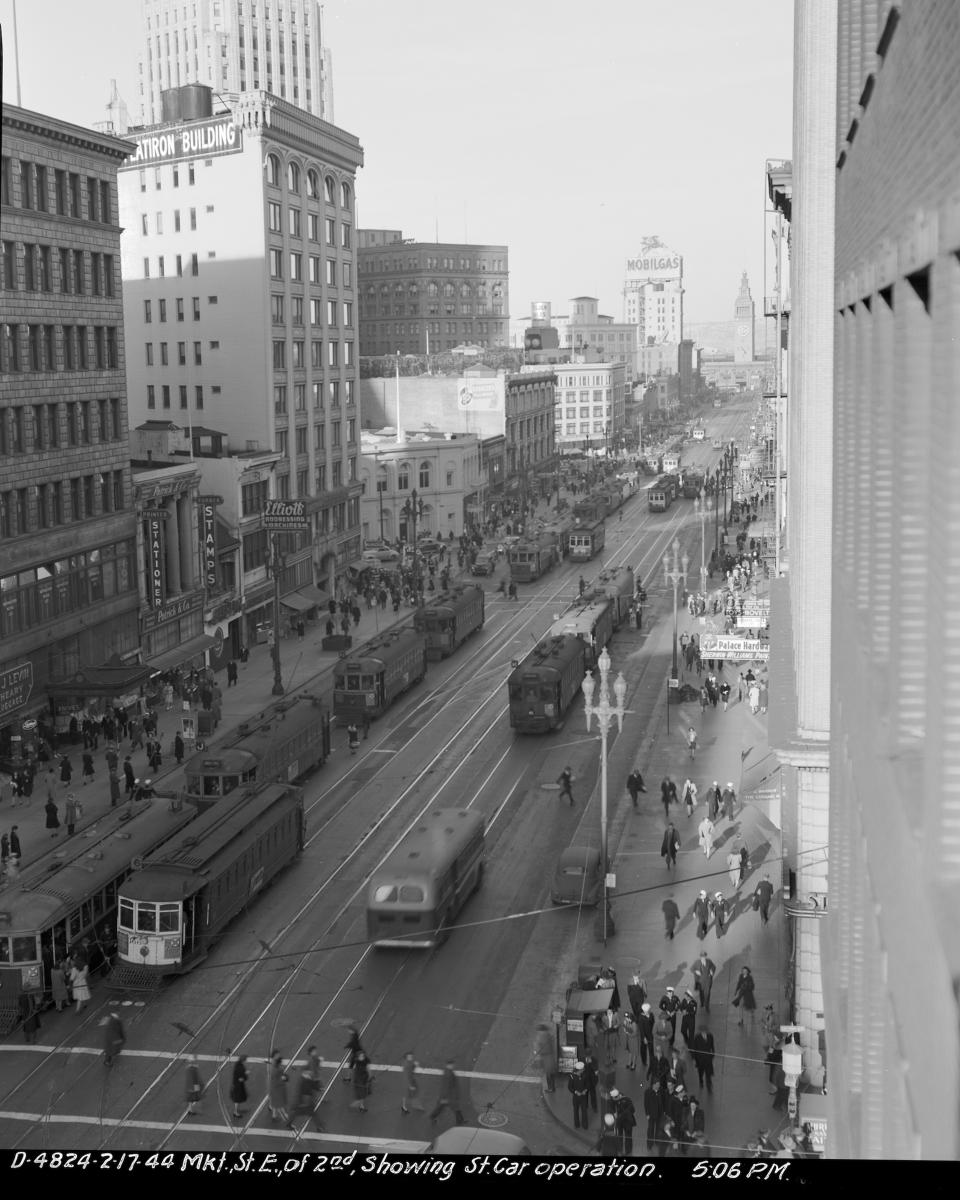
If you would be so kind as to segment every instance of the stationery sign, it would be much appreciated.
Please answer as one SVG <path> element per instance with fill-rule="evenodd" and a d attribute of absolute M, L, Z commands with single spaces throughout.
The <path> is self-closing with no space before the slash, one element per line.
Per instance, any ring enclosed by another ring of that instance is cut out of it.
<path fill-rule="evenodd" d="M 208 594 L 218 591 L 218 575 L 216 549 L 216 514 L 217 506 L 223 503 L 223 497 L 216 495 L 200 495 L 198 501 L 200 506 L 201 544 L 205 586 Z"/>
<path fill-rule="evenodd" d="M 144 515 L 146 521 L 147 541 L 148 587 L 151 607 L 160 609 L 163 605 L 165 597 L 164 576 L 164 521 L 168 515 L 164 510 L 147 510 Z"/>

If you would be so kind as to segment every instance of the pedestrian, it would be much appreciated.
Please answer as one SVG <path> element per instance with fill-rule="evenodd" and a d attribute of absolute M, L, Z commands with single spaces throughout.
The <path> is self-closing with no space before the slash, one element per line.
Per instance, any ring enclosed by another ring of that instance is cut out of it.
<path fill-rule="evenodd" d="M 763 878 L 758 884 L 755 890 L 753 900 L 753 909 L 760 911 L 762 925 L 767 925 L 769 918 L 769 907 L 773 897 L 774 891 L 768 874 L 764 874 Z"/>
<path fill-rule="evenodd" d="M 692 725 L 688 727 L 686 738 L 689 754 L 691 760 L 695 759 L 697 744 L 697 733 Z"/>
<path fill-rule="evenodd" d="M 616 1131 L 620 1140 L 619 1153 L 627 1157 L 632 1156 L 633 1150 L 633 1131 L 637 1124 L 635 1108 L 633 1101 L 629 1096 L 620 1096 L 617 1101 L 615 1112 Z"/>
<path fill-rule="evenodd" d="M 696 922 L 697 932 L 698 938 L 702 940 L 706 935 L 709 922 L 710 909 L 706 891 L 701 890 L 692 907 L 692 914 Z"/>
<path fill-rule="evenodd" d="M 718 819 L 720 808 L 721 793 L 717 781 L 713 781 L 708 790 L 707 795 L 708 814 L 713 822 Z"/>
<path fill-rule="evenodd" d="M 726 927 L 726 923 L 729 911 L 729 905 L 719 890 L 715 894 L 711 903 L 711 907 L 715 920 L 716 935 L 718 939 L 724 934 Z"/>
<path fill-rule="evenodd" d="M 108 779 L 110 790 L 110 802 L 111 808 L 115 807 L 119 802 L 121 794 L 119 775 L 114 770 L 109 773 Z"/>
<path fill-rule="evenodd" d="M 647 1067 L 648 1061 L 652 1063 L 655 1056 L 654 1032 L 655 1022 L 652 1006 L 649 1002 L 645 1002 L 641 1005 L 641 1009 L 638 1021 L 638 1028 L 641 1063 Z"/>
<path fill-rule="evenodd" d="M 313 1101 L 314 1109 L 318 1108 L 323 1087 L 321 1071 L 321 1061 L 315 1045 L 311 1044 L 307 1049 L 307 1062 L 304 1072 L 310 1084 Z"/>
<path fill-rule="evenodd" d="M 72 777 L 72 766 L 67 755 L 63 755 L 60 764 L 60 780 L 66 788 L 69 784 Z"/>
<path fill-rule="evenodd" d="M 749 868 L 749 853 L 745 845 L 741 845 L 739 852 L 739 867 L 738 886 L 744 884 Z"/>
<path fill-rule="evenodd" d="M 740 672 L 738 676 L 738 703 L 743 701 L 746 686 L 743 672 Z"/>
<path fill-rule="evenodd" d="M 660 1011 L 666 1015 L 670 1023 L 671 1029 L 669 1040 L 669 1046 L 673 1047 L 676 1035 L 677 1015 L 680 1008 L 680 999 L 677 995 L 673 985 L 668 985 L 665 993 L 660 1000 L 659 1007 Z"/>
<path fill-rule="evenodd" d="M 73 836 L 76 824 L 82 810 L 75 793 L 69 792 L 66 799 L 64 820 L 67 828 L 67 837 Z"/>
<path fill-rule="evenodd" d="M 712 1093 L 712 1084 L 714 1069 L 715 1044 L 713 1035 L 706 1026 L 701 1025 L 693 1037 L 692 1055 L 701 1087 L 705 1086 L 708 1094 Z"/>
<path fill-rule="evenodd" d="M 630 1011 L 624 1013 L 622 1025 L 627 1059 L 626 1068 L 630 1070 L 635 1070 L 639 1051 L 639 1031 L 638 1024 Z"/>
<path fill-rule="evenodd" d="M 731 884 L 736 890 L 739 884 L 740 866 L 740 860 L 739 851 L 735 843 L 731 848 L 726 857 L 726 864 Z"/>
<path fill-rule="evenodd" d="M 69 999 L 67 987 L 67 969 L 66 964 L 62 959 L 52 967 L 50 972 L 52 1000 L 58 1012 L 62 1012 Z"/>
<path fill-rule="evenodd" d="M 731 820 L 734 818 L 736 807 L 736 793 L 732 782 L 728 781 L 721 796 L 721 802 L 725 818 Z"/>
<path fill-rule="evenodd" d="M 48 790 L 48 798 L 45 807 L 46 818 L 45 823 L 46 828 L 53 831 L 50 837 L 56 837 L 56 831 L 60 826 L 60 822 L 57 807 L 52 794 Z"/>
<path fill-rule="evenodd" d="M 174 740 L 174 755 L 178 766 L 182 763 L 185 750 L 184 740 L 181 732 L 177 730 Z"/>
<path fill-rule="evenodd" d="M 676 865 L 677 854 L 681 845 L 679 836 L 672 823 L 668 823 L 662 840 L 660 854 L 665 860 L 665 865 L 668 870 Z"/>
<path fill-rule="evenodd" d="M 626 785 L 629 792 L 634 810 L 638 807 L 639 794 L 646 792 L 642 775 L 637 767 L 635 768 L 627 778 Z"/>
<path fill-rule="evenodd" d="M 420 1090 L 417 1074 L 418 1064 L 412 1051 L 407 1051 L 402 1066 L 402 1074 L 404 1086 L 404 1092 L 401 1102 L 401 1112 L 406 1115 L 412 1110 L 424 1112 L 424 1108 L 418 1098 Z"/>
<path fill-rule="evenodd" d="M 359 744 L 359 730 L 355 722 L 351 721 L 347 727 L 348 744 L 351 754 L 355 754 Z"/>
<path fill-rule="evenodd" d="M 681 1154 L 686 1155 L 688 1146 L 702 1146 L 705 1138 L 705 1115 L 696 1097 L 690 1097 L 682 1131 L 683 1137 L 681 1144 Z"/>
<path fill-rule="evenodd" d="M 741 970 L 736 983 L 735 992 L 731 1003 L 742 1010 L 738 1022 L 739 1027 L 744 1025 L 743 1012 L 749 1012 L 751 1028 L 755 1026 L 755 1019 L 756 1001 L 754 991 L 755 985 L 751 970 L 748 966 L 744 966 Z"/>
<path fill-rule="evenodd" d="M 298 640 L 303 640 L 305 633 L 305 625 L 302 619 L 297 621 L 296 629 L 297 633 Z"/>
<path fill-rule="evenodd" d="M 705 950 L 701 949 L 699 953 L 699 958 L 692 968 L 695 990 L 699 993 L 701 1005 L 707 1014 L 710 1010 L 710 999 L 713 979 L 716 973 L 716 967 L 714 963 L 708 956 Z"/>
<path fill-rule="evenodd" d="M 620 1037 L 620 1021 L 618 1012 L 611 1008 L 598 1016 L 598 1026 L 603 1035 L 605 1058 L 605 1065 L 609 1066 L 616 1063 Z"/>
<path fill-rule="evenodd" d="M 23 1021 L 23 1028 L 25 1044 L 31 1045 L 35 1043 L 41 1026 L 38 1003 L 33 996 L 23 995 L 20 1003 L 26 1006 Z"/>
<path fill-rule="evenodd" d="M 723 711 L 727 712 L 731 690 L 730 684 L 724 680 L 721 684 L 719 689 L 720 697 L 723 707 Z"/>
<path fill-rule="evenodd" d="M 346 1069 L 342 1077 L 344 1082 L 351 1082 L 352 1076 L 353 1066 L 359 1054 L 364 1053 L 362 1045 L 360 1041 L 359 1032 L 355 1026 L 350 1026 L 350 1037 L 347 1044 L 344 1048 L 347 1052 L 347 1058 Z"/>
<path fill-rule="evenodd" d="M 675 797 L 676 793 L 676 788 L 669 776 L 665 776 L 661 783 L 661 802 L 664 808 L 665 820 L 669 822 L 670 818 L 670 805 Z"/>
<path fill-rule="evenodd" d="M 115 1059 L 121 1051 L 125 1042 L 125 1033 L 118 1009 L 111 1008 L 108 1014 L 101 1023 L 104 1027 L 104 1062 L 106 1067 L 111 1067 Z"/>
<path fill-rule="evenodd" d="M 77 1006 L 76 1010 L 77 1014 L 83 1011 L 91 997 L 88 979 L 88 968 L 85 962 L 80 965 L 74 965 L 69 972 L 70 987 Z"/>
<path fill-rule="evenodd" d="M 694 1035 L 698 1006 L 696 998 L 690 990 L 686 989 L 680 1005 L 680 1031 L 687 1049 L 691 1047 Z"/>
<path fill-rule="evenodd" d="M 245 665 L 249 659 L 249 647 L 245 644 L 241 644 L 240 657 L 241 664 Z M 236 682 L 236 678 L 235 676 L 234 682 Z"/>
<path fill-rule="evenodd" d="M 653 1151 L 657 1144 L 659 1131 L 663 1116 L 663 1106 L 661 1090 L 662 1086 L 659 1079 L 655 1078 L 644 1094 L 644 1114 L 647 1120 L 646 1137 L 648 1151 Z"/>
<path fill-rule="evenodd" d="M 748 700 L 752 714 L 757 714 L 760 704 L 760 689 L 755 680 L 749 687 L 748 692 Z"/>
<path fill-rule="evenodd" d="M 18 834 L 18 825 L 12 825 L 10 831 L 9 843 L 10 847 L 10 856 L 18 860 L 22 858 L 22 853 L 20 840 Z"/>
<path fill-rule="evenodd" d="M 238 669 L 236 661 L 232 659 L 227 662 L 227 674 L 228 688 L 237 684 L 238 680 Z"/>
<path fill-rule="evenodd" d="M 149 764 L 153 774 L 158 774 L 162 765 L 162 758 L 161 745 L 158 738 L 154 743 L 152 754 L 149 757 Z"/>
<path fill-rule="evenodd" d="M 645 983 L 638 974 L 633 974 L 627 990 L 630 1007 L 634 1020 L 639 1022 L 642 1006 L 647 996 Z"/>
<path fill-rule="evenodd" d="M 244 1111 L 240 1106 L 246 1103 L 248 1096 L 247 1086 L 248 1072 L 246 1065 L 246 1056 L 238 1053 L 233 1068 L 230 1091 L 230 1097 L 233 1107 L 233 1119 L 238 1119 L 242 1116 Z"/>
<path fill-rule="evenodd" d="M 197 1115 L 197 1106 L 202 1096 L 203 1090 L 203 1084 L 198 1063 L 198 1058 L 196 1054 L 190 1054 L 187 1058 L 185 1088 L 185 1098 L 187 1105 L 187 1116 Z"/>
<path fill-rule="evenodd" d="M 126 755 L 123 764 L 123 770 L 125 781 L 125 793 L 128 794 L 132 793 L 135 783 L 135 774 L 130 755 Z"/>
<path fill-rule="evenodd" d="M 593 1049 L 587 1048 L 584 1053 L 584 1077 L 587 1088 L 588 1097 L 592 1111 L 596 1113 L 598 1109 L 598 1102 L 597 1093 L 599 1078 L 599 1074 L 595 1055 Z"/>
<path fill-rule="evenodd" d="M 557 1069 L 557 1064 L 555 1048 L 556 1040 L 555 1034 L 546 1023 L 540 1023 L 537 1028 L 534 1045 L 534 1053 L 537 1059 L 541 1080 L 541 1090 L 542 1096 L 555 1091 L 554 1078 Z"/>
<path fill-rule="evenodd" d="M 705 686 L 701 686 L 699 690 L 699 703 L 701 714 L 704 713 L 709 702 L 709 694 Z"/>
<path fill-rule="evenodd" d="M 284 1066 L 284 1061 L 279 1051 L 272 1050 L 267 1067 L 267 1096 L 270 1115 L 273 1121 L 282 1120 L 288 1129 L 293 1129 L 287 1107 L 287 1086 L 289 1079 Z"/>
<path fill-rule="evenodd" d="M 760 711 L 763 715 L 767 712 L 768 702 L 768 684 L 765 677 L 759 681 L 758 690 L 758 703 Z"/>
<path fill-rule="evenodd" d="M 713 822 L 707 814 L 698 826 L 698 840 L 706 859 L 711 858 L 713 847 L 713 839 L 715 827 Z"/>
<path fill-rule="evenodd" d="M 674 1096 L 683 1096 L 682 1104 L 686 1104 L 685 1092 L 686 1084 L 686 1063 L 684 1054 L 679 1046 L 671 1049 L 668 1083 L 672 1082 L 674 1087 Z"/>
<path fill-rule="evenodd" d="M 453 1060 L 447 1060 L 441 1080 L 437 1104 L 430 1114 L 430 1121 L 435 1122 L 438 1115 L 445 1108 L 452 1108 L 457 1125 L 464 1124 L 464 1117 L 462 1112 L 459 1088 L 459 1080 L 454 1069 L 454 1064 Z"/>
<path fill-rule="evenodd" d="M 574 1127 L 578 1129 L 582 1128 L 586 1131 L 589 1127 L 588 1104 L 588 1090 L 585 1075 L 585 1063 L 577 1060 L 574 1065 L 574 1070 L 568 1082 L 568 1089 L 572 1097 Z"/>
<path fill-rule="evenodd" d="M 687 819 L 691 819 L 697 803 L 697 786 L 691 779 L 687 778 L 684 783 L 682 791 L 683 802 L 687 812 Z"/>
<path fill-rule="evenodd" d="M 604 1116 L 599 1137 L 594 1149 L 602 1157 L 615 1157 L 619 1152 L 621 1140 L 616 1131 L 616 1119 L 613 1113 L 608 1113 Z"/>
<path fill-rule="evenodd" d="M 665 940 L 674 940 L 676 922 L 680 919 L 680 912 L 672 894 L 662 902 L 661 908 L 664 916 L 665 928 Z"/>
<path fill-rule="evenodd" d="M 564 768 L 557 781 L 560 785 L 560 798 L 567 796 L 572 807 L 575 803 L 571 787 L 573 776 L 569 765 Z"/>
<path fill-rule="evenodd" d="M 3 833 L 0 837 L 0 862 L 6 864 L 10 854 L 9 834 Z"/>
<path fill-rule="evenodd" d="M 650 1066 L 650 1074 L 656 1074 L 665 1079 L 668 1070 L 673 1032 L 669 1014 L 665 1011 L 659 1011 L 654 1026 L 654 1035 L 655 1057 Z"/>

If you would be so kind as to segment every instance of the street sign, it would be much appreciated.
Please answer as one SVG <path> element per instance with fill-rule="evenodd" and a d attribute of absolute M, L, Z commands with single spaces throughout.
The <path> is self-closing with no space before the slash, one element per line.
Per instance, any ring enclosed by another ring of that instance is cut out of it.
<path fill-rule="evenodd" d="M 679 680 L 675 678 L 668 678 L 668 688 L 679 688 Z"/>
<path fill-rule="evenodd" d="M 751 660 L 768 659 L 770 650 L 770 642 L 757 639 L 705 634 L 701 637 L 700 648 L 702 657 L 736 660 Z"/>
<path fill-rule="evenodd" d="M 266 500 L 263 512 L 263 522 L 266 529 L 274 531 L 287 531 L 304 530 L 308 528 L 308 519 L 306 513 L 305 502 L 301 500 Z"/>

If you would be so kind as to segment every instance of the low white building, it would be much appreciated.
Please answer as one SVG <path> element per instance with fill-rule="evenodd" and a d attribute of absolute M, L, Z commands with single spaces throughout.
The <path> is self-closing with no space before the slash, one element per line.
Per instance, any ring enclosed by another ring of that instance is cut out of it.
<path fill-rule="evenodd" d="M 402 432 L 399 437 L 393 428 L 379 431 L 363 431 L 361 438 L 360 476 L 362 486 L 361 507 L 361 526 L 365 542 L 412 540 L 415 534 L 428 533 L 444 540 L 462 535 L 468 523 L 468 508 L 476 505 L 481 487 L 480 443 L 476 434 L 461 432 Z"/>

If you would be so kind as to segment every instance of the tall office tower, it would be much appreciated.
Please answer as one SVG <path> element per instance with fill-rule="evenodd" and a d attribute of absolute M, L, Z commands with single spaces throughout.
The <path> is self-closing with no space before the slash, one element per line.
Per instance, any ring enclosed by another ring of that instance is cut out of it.
<path fill-rule="evenodd" d="M 735 363 L 746 363 L 754 361 L 755 349 L 755 305 L 751 295 L 746 271 L 743 271 L 740 289 L 735 306 L 736 329 L 735 334 L 734 357 Z"/>
<path fill-rule="evenodd" d="M 220 97 L 233 99 L 244 91 L 264 90 L 331 123 L 334 119 L 330 54 L 322 42 L 321 7 L 316 0 L 183 0 L 141 0 L 144 26 L 144 51 L 141 57 L 138 108 L 141 124 L 154 125 L 165 119 L 161 101 L 162 91 L 196 83 L 207 85 Z"/>
<path fill-rule="evenodd" d="M 656 235 L 642 238 L 639 251 L 626 260 L 624 284 L 624 321 L 637 326 L 640 344 L 672 343 L 677 344 L 683 339 L 683 261 L 680 255 L 666 247 Z"/>

